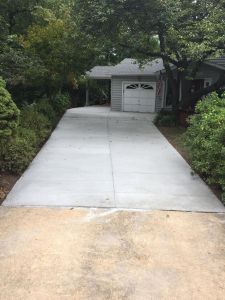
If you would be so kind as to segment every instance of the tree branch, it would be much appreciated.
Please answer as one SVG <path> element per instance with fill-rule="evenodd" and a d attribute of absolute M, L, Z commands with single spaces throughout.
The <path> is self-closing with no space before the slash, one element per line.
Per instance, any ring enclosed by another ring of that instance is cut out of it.
<path fill-rule="evenodd" d="M 159 58 L 165 59 L 172 64 L 178 67 L 180 66 L 180 63 L 177 61 L 173 59 L 168 55 L 164 53 L 160 52 L 150 51 L 139 48 L 136 48 L 132 47 L 132 49 L 136 52 L 150 57 Z M 131 47 L 129 45 L 120 43 L 119 44 L 121 47 L 130 49 Z"/>

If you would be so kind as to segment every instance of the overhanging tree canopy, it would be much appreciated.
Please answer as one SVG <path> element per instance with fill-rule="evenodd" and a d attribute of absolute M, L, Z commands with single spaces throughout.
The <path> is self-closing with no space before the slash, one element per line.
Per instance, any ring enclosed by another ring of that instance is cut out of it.
<path fill-rule="evenodd" d="M 177 111 L 179 104 L 179 89 L 181 78 L 194 78 L 202 63 L 206 59 L 224 54 L 225 46 L 225 0 L 197 0 L 193 1 L 187 0 L 138 0 L 77 0 L 77 4 L 76 8 L 79 12 L 80 20 L 80 24 L 87 34 L 97 41 L 102 40 L 111 40 L 112 46 L 117 49 L 130 49 L 130 53 L 135 57 L 143 61 L 158 57 L 162 57 L 168 79 L 172 88 L 173 98 L 173 108 Z M 182 100 L 182 105 L 187 106 L 196 102 L 201 96 L 219 88 L 225 84 L 225 74 L 223 74 L 215 84 L 191 95 L 187 95 Z M 177 70 L 177 75 L 171 70 L 175 66 Z"/>

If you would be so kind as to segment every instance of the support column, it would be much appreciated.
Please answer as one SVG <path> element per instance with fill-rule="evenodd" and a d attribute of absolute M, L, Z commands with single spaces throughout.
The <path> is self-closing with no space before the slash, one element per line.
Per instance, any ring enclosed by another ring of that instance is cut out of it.
<path fill-rule="evenodd" d="M 86 83 L 86 104 L 84 105 L 89 106 L 89 89 L 88 80 Z"/>

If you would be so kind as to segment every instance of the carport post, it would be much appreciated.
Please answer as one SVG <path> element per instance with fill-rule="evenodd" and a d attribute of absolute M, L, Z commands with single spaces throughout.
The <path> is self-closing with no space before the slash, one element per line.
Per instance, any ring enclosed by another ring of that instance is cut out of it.
<path fill-rule="evenodd" d="M 89 90 L 88 79 L 86 82 L 86 106 L 89 106 Z"/>

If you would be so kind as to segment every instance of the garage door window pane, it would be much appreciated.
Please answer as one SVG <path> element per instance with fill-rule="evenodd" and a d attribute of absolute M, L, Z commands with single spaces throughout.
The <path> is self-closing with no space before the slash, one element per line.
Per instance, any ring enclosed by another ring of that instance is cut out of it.
<path fill-rule="evenodd" d="M 141 88 L 148 90 L 153 90 L 154 89 L 153 86 L 146 84 L 141 84 Z"/>
<path fill-rule="evenodd" d="M 129 85 L 125 88 L 128 89 L 137 89 L 139 85 L 137 84 L 132 84 L 130 85 Z"/>

